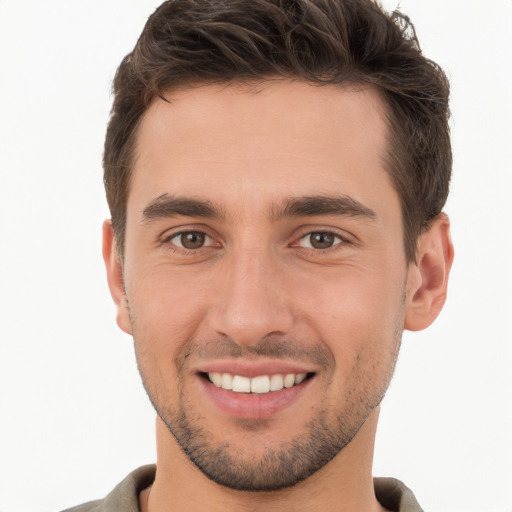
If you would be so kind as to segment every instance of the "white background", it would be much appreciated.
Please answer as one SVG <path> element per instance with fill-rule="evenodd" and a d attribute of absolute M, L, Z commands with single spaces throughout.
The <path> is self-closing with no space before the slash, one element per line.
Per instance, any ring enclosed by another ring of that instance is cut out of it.
<path fill-rule="evenodd" d="M 110 85 L 119 61 L 133 46 L 146 19 L 159 2 L 150 0 L 0 0 L 0 512 L 54 512 L 75 504 L 104 496 L 133 468 L 155 460 L 153 412 L 140 385 L 130 338 L 117 329 L 100 254 L 100 225 L 108 214 L 102 186 L 101 153 L 110 102 Z M 452 129 L 455 161 L 451 198 L 446 209 L 451 217 L 456 253 L 448 302 L 437 323 L 424 333 L 406 333 L 399 368 L 383 406 L 374 467 L 375 474 L 403 478 L 428 512 L 512 512 L 512 297 L 511 166 L 512 0 L 402 0 L 401 9 L 413 19 L 425 54 L 445 67 L 452 84 Z M 397 0 L 385 2 L 386 7 L 394 9 Z"/>

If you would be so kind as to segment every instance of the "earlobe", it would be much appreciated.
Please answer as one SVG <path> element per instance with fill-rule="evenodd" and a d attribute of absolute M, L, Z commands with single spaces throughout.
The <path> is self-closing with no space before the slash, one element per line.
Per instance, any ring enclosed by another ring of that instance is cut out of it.
<path fill-rule="evenodd" d="M 433 222 L 429 230 L 421 235 L 418 241 L 417 258 L 415 263 L 411 263 L 408 271 L 406 305 L 405 328 L 412 331 L 422 330 L 431 325 L 441 311 L 446 299 L 449 274 L 454 256 L 454 250 L 450 235 L 450 223 L 448 217 L 442 212 Z"/>
<path fill-rule="evenodd" d="M 109 288 L 117 309 L 117 315 L 116 317 L 118 325 L 124 332 L 131 334 L 131 325 L 129 316 L 128 303 L 124 285 L 123 270 L 117 253 L 112 225 L 110 220 L 105 220 L 103 224 L 103 245 L 102 249 L 103 257 L 105 263 Z"/>

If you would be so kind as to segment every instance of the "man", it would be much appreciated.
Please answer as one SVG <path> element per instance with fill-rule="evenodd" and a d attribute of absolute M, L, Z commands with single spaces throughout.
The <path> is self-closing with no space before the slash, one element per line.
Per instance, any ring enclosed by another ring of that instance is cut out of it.
<path fill-rule="evenodd" d="M 393 374 L 403 329 L 420 330 L 432 324 L 444 304 L 453 253 L 447 217 L 441 212 L 447 196 L 451 165 L 448 119 L 448 86 L 442 71 L 422 56 L 408 20 L 397 14 L 389 18 L 372 0 L 170 0 L 151 16 L 133 52 L 124 59 L 115 78 L 115 99 L 105 145 L 105 182 L 112 219 L 103 225 L 104 256 L 119 327 L 134 337 L 137 360 L 145 389 L 157 412 L 157 465 L 137 469 L 104 500 L 72 508 L 76 511 L 179 511 L 226 510 L 421 511 L 411 491 L 395 479 L 372 479 L 372 455 L 380 404 Z"/>

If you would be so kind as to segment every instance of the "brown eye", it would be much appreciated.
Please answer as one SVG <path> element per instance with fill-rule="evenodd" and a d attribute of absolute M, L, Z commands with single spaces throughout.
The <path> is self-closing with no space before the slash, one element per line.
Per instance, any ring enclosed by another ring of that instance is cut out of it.
<path fill-rule="evenodd" d="M 173 236 L 168 238 L 167 241 L 174 245 L 183 249 L 190 249 L 188 250 L 200 249 L 207 245 L 211 245 L 212 241 L 210 237 L 204 233 L 200 231 L 184 231 L 181 233 L 177 233 Z"/>
<path fill-rule="evenodd" d="M 206 237 L 204 233 L 198 232 L 184 232 L 179 235 L 179 245 L 186 249 L 198 249 L 204 246 Z"/>
<path fill-rule="evenodd" d="M 317 233 L 310 233 L 310 242 L 311 246 L 317 249 L 326 249 L 331 247 L 334 245 L 335 235 L 328 233 Z"/>
<path fill-rule="evenodd" d="M 301 238 L 299 246 L 312 249 L 323 250 L 328 249 L 343 242 L 342 238 L 335 234 L 328 232 L 312 232 Z"/>
<path fill-rule="evenodd" d="M 178 251 L 178 254 L 187 255 L 187 254 L 182 251 L 198 251 L 202 249 L 213 248 L 219 248 L 220 244 L 207 234 L 202 231 L 195 231 L 192 230 L 188 231 L 181 231 L 169 236 L 163 240 L 164 244 L 168 245 L 170 249 Z M 192 253 L 188 254 L 188 255 L 192 255 Z"/>

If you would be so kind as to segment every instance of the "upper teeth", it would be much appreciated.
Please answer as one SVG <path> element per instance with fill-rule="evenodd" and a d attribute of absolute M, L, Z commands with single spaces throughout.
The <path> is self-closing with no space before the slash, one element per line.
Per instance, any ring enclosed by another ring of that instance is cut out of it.
<path fill-rule="evenodd" d="M 251 378 L 245 377 L 238 375 L 233 375 L 228 373 L 208 372 L 209 379 L 218 387 L 240 393 L 267 393 L 270 391 L 277 391 L 282 389 L 291 387 L 302 382 L 306 377 L 307 373 L 280 375 L 282 374 L 267 375 L 263 375 Z"/>

